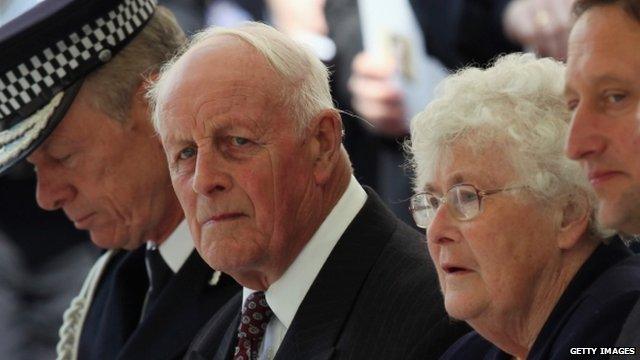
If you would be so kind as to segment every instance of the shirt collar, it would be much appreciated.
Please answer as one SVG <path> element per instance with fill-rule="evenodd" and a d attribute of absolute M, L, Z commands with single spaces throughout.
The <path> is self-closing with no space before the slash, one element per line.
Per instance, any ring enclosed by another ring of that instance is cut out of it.
<path fill-rule="evenodd" d="M 174 273 L 177 273 L 185 262 L 194 249 L 194 245 L 192 240 L 186 220 L 183 220 L 170 236 L 163 243 L 159 245 L 159 252 L 163 259 Z M 157 245 L 153 242 L 148 240 L 147 245 L 147 249 Z"/>
<path fill-rule="evenodd" d="M 346 190 L 329 214 L 297 257 L 280 278 L 269 287 L 265 293 L 267 302 L 277 318 L 288 329 L 294 317 L 307 292 L 336 244 L 348 226 L 353 220 L 366 202 L 367 194 L 355 178 L 351 176 L 350 182 Z M 247 297 L 256 290 L 243 288 L 243 304 Z"/>

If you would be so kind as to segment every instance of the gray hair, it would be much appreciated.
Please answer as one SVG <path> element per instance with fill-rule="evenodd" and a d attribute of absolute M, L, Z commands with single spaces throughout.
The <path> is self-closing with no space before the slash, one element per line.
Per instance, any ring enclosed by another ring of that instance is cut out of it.
<path fill-rule="evenodd" d="M 212 38 L 222 36 L 234 36 L 246 42 L 258 51 L 270 64 L 281 78 L 285 85 L 277 95 L 282 104 L 290 109 L 298 123 L 297 131 L 301 134 L 307 127 L 312 118 L 324 109 L 334 109 L 329 84 L 329 72 L 325 65 L 308 49 L 270 26 L 255 22 L 247 22 L 235 28 L 211 27 L 204 30 L 197 34 L 168 62 L 162 68 L 157 81 L 149 89 L 147 95 L 152 107 L 152 116 L 154 124 L 157 130 L 162 115 L 157 105 L 160 96 L 164 93 L 171 70 L 177 61 L 190 49 Z"/>
<path fill-rule="evenodd" d="M 88 76 L 85 85 L 90 86 L 94 96 L 92 97 L 93 105 L 100 111 L 119 121 L 125 122 L 128 117 L 132 99 L 141 82 L 149 75 L 158 71 L 161 65 L 169 59 L 186 41 L 185 35 L 171 12 L 163 7 L 158 7 L 147 24 L 140 33 L 136 36 L 109 62 Z"/>
<path fill-rule="evenodd" d="M 564 64 L 549 58 L 537 59 L 532 54 L 511 54 L 497 59 L 492 67 L 486 69 L 466 68 L 447 78 L 438 87 L 436 97 L 422 112 L 413 118 L 411 125 L 411 143 L 406 145 L 410 154 L 410 162 L 415 172 L 414 186 L 419 192 L 434 174 L 437 164 L 447 158 L 453 145 L 463 143 L 474 151 L 486 150 L 490 146 L 500 145 L 499 154 L 504 154 L 513 166 L 520 184 L 529 187 L 535 196 L 542 200 L 552 201 L 560 196 L 586 194 L 592 213 L 589 227 L 592 234 L 605 235 L 595 220 L 596 196 L 578 164 L 564 156 L 563 148 L 568 131 L 570 116 L 562 96 L 564 88 Z"/>

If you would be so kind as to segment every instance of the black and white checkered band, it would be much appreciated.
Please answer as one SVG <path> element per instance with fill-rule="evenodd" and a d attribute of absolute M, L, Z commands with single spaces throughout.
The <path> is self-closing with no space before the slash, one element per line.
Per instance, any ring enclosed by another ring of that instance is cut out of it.
<path fill-rule="evenodd" d="M 156 6 L 156 0 L 124 0 L 114 9 L 81 27 L 80 31 L 71 33 L 65 38 L 35 54 L 31 58 L 0 75 L 0 129 L 5 129 L 24 119 L 48 103 L 55 94 L 84 76 L 100 64 L 106 62 L 135 34 L 140 30 L 152 15 Z"/>

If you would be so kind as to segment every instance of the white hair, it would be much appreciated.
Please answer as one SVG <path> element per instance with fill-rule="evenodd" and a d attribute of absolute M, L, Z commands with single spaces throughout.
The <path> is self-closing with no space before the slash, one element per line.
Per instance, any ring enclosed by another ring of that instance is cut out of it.
<path fill-rule="evenodd" d="M 306 129 L 311 119 L 321 111 L 327 109 L 334 109 L 329 84 L 329 73 L 327 67 L 308 49 L 304 46 L 295 42 L 284 34 L 269 26 L 258 22 L 247 22 L 235 28 L 211 27 L 206 29 L 193 36 L 189 42 L 168 62 L 162 67 L 158 79 L 149 89 L 147 95 L 152 107 L 152 116 L 154 125 L 157 130 L 161 120 L 161 115 L 158 104 L 160 94 L 163 94 L 170 78 L 169 74 L 176 63 L 188 50 L 215 37 L 224 36 L 234 36 L 246 42 L 258 51 L 270 64 L 279 75 L 285 85 L 278 95 L 282 103 L 289 108 L 298 123 L 298 130 L 300 134 Z"/>
<path fill-rule="evenodd" d="M 564 88 L 564 64 L 549 58 L 537 59 L 531 54 L 511 54 L 497 59 L 492 67 L 486 69 L 466 68 L 447 78 L 437 87 L 435 99 L 420 113 L 413 118 L 411 124 L 411 141 L 407 146 L 415 176 L 414 184 L 416 191 L 422 191 L 427 181 L 433 178 L 438 164 L 447 160 L 454 145 L 463 144 L 474 152 L 496 146 L 496 156 L 506 156 L 518 176 L 518 183 L 531 189 L 534 195 L 543 200 L 552 201 L 565 195 L 586 194 L 592 212 L 590 227 L 591 232 L 601 236 L 608 234 L 600 229 L 595 220 L 597 199 L 578 163 L 565 157 L 563 151 L 570 120 L 570 115 L 562 95 Z"/>

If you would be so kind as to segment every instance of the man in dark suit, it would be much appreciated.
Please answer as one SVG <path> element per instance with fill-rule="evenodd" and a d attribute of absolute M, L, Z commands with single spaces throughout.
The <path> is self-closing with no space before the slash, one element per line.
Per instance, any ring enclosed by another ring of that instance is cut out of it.
<path fill-rule="evenodd" d="M 640 55 L 637 50 L 640 40 L 640 0 L 577 0 L 574 9 L 577 19 L 570 33 L 566 80 L 566 101 L 573 114 L 570 133 L 566 146 L 566 155 L 580 162 L 596 192 L 599 202 L 597 217 L 603 225 L 629 235 L 640 234 L 640 158 L 637 151 L 640 140 L 638 88 L 640 84 Z M 625 323 L 618 346 L 640 346 L 640 302 Z"/>
<path fill-rule="evenodd" d="M 151 125 L 144 93 L 147 79 L 184 41 L 184 35 L 169 12 L 149 0 L 114 0 L 95 2 L 72 0 L 51 0 L 42 2 L 0 28 L 0 51 L 3 55 L 0 71 L 0 171 L 7 169 L 24 157 L 35 166 L 37 173 L 37 202 L 45 210 L 62 209 L 78 229 L 88 230 L 94 243 L 107 251 L 93 267 L 81 291 L 65 314 L 58 350 L 59 359 L 171 359 L 181 357 L 199 327 L 240 289 L 234 281 L 207 266 L 194 250 L 179 203 L 171 188 L 164 153 Z"/>
<path fill-rule="evenodd" d="M 342 143 L 342 125 L 339 113 L 332 104 L 326 67 L 311 53 L 271 27 L 254 22 L 234 29 L 211 29 L 192 40 L 191 44 L 166 67 L 149 93 L 154 105 L 153 118 L 167 155 L 173 186 L 184 210 L 197 249 L 210 266 L 228 273 L 244 286 L 243 294 L 233 297 L 203 329 L 186 355 L 198 359 L 317 359 L 340 358 L 365 359 L 436 359 L 466 328 L 451 323 L 445 314 L 435 272 L 427 256 L 424 238 L 392 215 L 373 191 L 364 189 L 353 177 L 350 162 Z"/>

